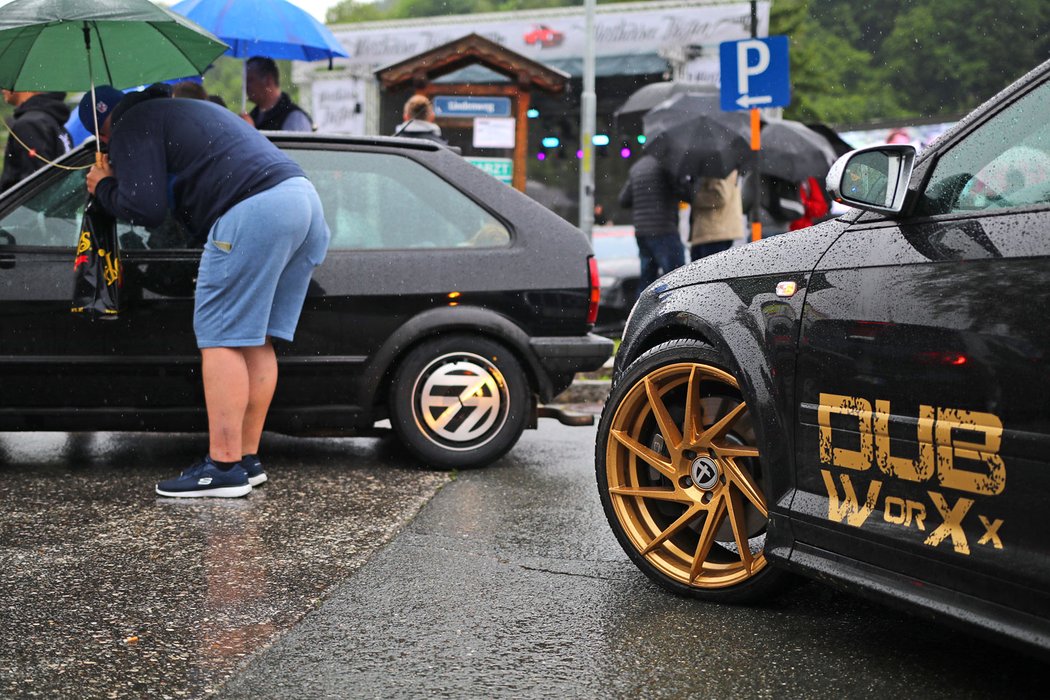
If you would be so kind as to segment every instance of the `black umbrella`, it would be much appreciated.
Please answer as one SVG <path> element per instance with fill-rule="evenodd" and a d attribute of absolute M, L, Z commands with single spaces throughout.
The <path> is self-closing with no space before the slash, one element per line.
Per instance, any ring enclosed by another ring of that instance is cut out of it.
<path fill-rule="evenodd" d="M 819 134 L 830 144 L 837 157 L 840 157 L 856 148 L 850 144 L 841 137 L 836 131 L 826 124 L 818 123 L 807 123 L 806 126 Z"/>
<path fill-rule="evenodd" d="M 646 134 L 655 133 L 646 143 L 644 149 L 658 160 L 674 181 L 683 197 L 690 197 L 701 177 L 725 177 L 748 162 L 750 151 L 750 117 L 744 112 L 723 112 L 719 109 L 711 109 L 710 100 L 703 95 L 679 94 L 662 103 L 646 114 L 644 120 Z"/>
<path fill-rule="evenodd" d="M 667 81 L 648 84 L 632 93 L 624 103 L 614 111 L 614 116 L 618 129 L 640 129 L 643 115 L 664 101 L 677 94 L 685 93 L 712 96 L 716 103 L 719 98 L 718 88 L 707 84 Z"/>
<path fill-rule="evenodd" d="M 761 149 L 760 172 L 794 183 L 805 181 L 808 177 L 824 178 L 837 158 L 835 151 L 824 137 L 800 122 L 784 120 L 767 123 L 761 130 Z"/>

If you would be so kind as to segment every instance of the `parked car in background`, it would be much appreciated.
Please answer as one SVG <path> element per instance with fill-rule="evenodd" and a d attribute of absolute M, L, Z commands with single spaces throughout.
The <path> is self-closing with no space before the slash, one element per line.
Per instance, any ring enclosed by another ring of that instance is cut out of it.
<path fill-rule="evenodd" d="M 269 430 L 298 435 L 375 435 L 377 422 L 388 419 L 401 441 L 425 463 L 440 467 L 474 467 L 492 462 L 512 447 L 525 427 L 534 426 L 540 407 L 569 385 L 576 372 L 599 368 L 611 353 L 612 342 L 590 333 L 597 311 L 598 274 L 587 240 L 574 226 L 439 145 L 418 139 L 350 138 L 274 133 L 270 138 L 303 166 L 322 199 L 333 237 L 326 261 L 315 271 L 294 344 L 277 344 L 281 375 L 267 425 Z M 0 430 L 116 430 L 205 431 L 206 419 L 192 319 L 193 297 L 201 241 L 193 241 L 173 220 L 153 229 L 118 221 L 126 308 L 117 319 L 93 322 L 70 312 L 73 260 L 85 200 L 85 171 L 46 167 L 0 197 Z M 69 168 L 91 163 L 93 142 L 68 154 L 60 164 Z"/>
<path fill-rule="evenodd" d="M 776 591 L 792 571 L 825 580 L 1050 656 L 1050 556 L 1043 518 L 1050 492 L 1050 328 L 1043 314 L 1050 302 L 1050 64 L 1046 62 L 975 111 L 916 158 L 912 145 L 879 145 L 844 155 L 833 168 L 827 182 L 835 197 L 858 209 L 835 220 L 729 251 L 670 273 L 641 295 L 616 354 L 614 386 L 599 425 L 596 469 L 599 492 L 609 523 L 626 553 L 645 574 L 671 591 L 710 601 L 749 601 Z"/>
<path fill-rule="evenodd" d="M 592 243 L 598 266 L 601 294 L 595 330 L 600 333 L 618 337 L 630 310 L 637 298 L 640 272 L 640 260 L 633 226 L 610 225 L 592 227 Z"/>

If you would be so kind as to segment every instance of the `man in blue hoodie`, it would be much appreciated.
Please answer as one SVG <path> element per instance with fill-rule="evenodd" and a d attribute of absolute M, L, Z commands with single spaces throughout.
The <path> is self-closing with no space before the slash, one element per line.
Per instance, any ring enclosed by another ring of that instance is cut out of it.
<path fill-rule="evenodd" d="M 242 496 L 267 478 L 258 457 L 259 441 L 278 377 L 272 338 L 292 341 L 312 272 L 323 260 L 330 236 L 318 196 L 300 166 L 235 114 L 206 100 L 170 99 L 169 87 L 155 84 L 142 93 L 123 94 L 108 86 L 97 88 L 94 103 L 90 91 L 79 105 L 82 122 L 93 125 L 97 114 L 100 141 L 108 144 L 108 160 L 91 168 L 87 177 L 88 190 L 115 217 L 145 226 L 160 225 L 169 209 L 204 245 L 195 294 L 194 329 L 202 356 L 202 373 L 209 426 L 209 454 L 178 477 L 158 484 L 156 493 L 168 497 Z"/>

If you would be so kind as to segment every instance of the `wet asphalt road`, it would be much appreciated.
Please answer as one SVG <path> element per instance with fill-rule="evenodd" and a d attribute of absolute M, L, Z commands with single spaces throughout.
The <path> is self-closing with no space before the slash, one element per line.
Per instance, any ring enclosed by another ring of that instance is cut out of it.
<path fill-rule="evenodd" d="M 423 470 L 387 441 L 268 439 L 273 482 L 241 501 L 169 503 L 148 496 L 151 483 L 170 470 L 154 464 L 193 460 L 200 436 L 0 436 L 0 697 L 220 697 L 224 698 L 599 697 L 1044 697 L 1047 665 L 988 642 L 815 584 L 804 585 L 759 608 L 707 606 L 662 593 L 631 565 L 608 530 L 593 486 L 593 428 L 566 428 L 544 419 L 540 431 L 528 431 L 511 455 L 489 469 L 450 475 Z"/>

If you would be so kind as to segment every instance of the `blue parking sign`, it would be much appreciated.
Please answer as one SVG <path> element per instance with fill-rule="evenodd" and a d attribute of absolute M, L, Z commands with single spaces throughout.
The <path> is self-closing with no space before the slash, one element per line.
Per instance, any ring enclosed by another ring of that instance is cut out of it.
<path fill-rule="evenodd" d="M 762 107 L 781 107 L 790 105 L 788 37 L 782 35 L 763 38 L 754 38 L 720 43 L 721 106 L 724 111 L 739 111 Z"/>

